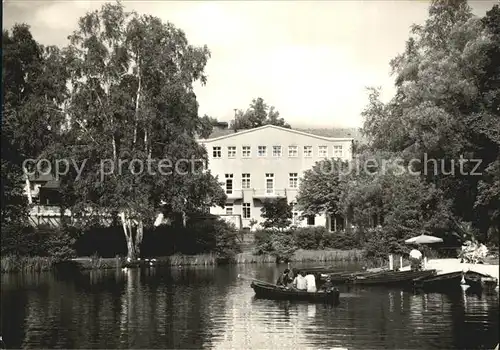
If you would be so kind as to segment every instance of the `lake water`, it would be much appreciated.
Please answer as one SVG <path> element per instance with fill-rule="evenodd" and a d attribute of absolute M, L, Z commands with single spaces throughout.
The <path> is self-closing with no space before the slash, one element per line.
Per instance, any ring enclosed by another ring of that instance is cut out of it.
<path fill-rule="evenodd" d="M 336 307 L 320 304 L 281 302 L 255 299 L 248 281 L 238 278 L 238 274 L 268 281 L 275 281 L 280 270 L 274 265 L 239 265 L 213 268 L 181 268 L 167 269 L 94 271 L 63 276 L 53 273 L 22 275 L 2 275 L 1 287 L 1 334 L 8 348 L 165 348 L 302 349 L 312 348 L 329 349 L 337 347 L 352 349 L 492 349 L 499 342 L 499 292 L 483 295 L 467 295 L 415 294 L 387 288 L 341 289 L 341 304 Z"/>

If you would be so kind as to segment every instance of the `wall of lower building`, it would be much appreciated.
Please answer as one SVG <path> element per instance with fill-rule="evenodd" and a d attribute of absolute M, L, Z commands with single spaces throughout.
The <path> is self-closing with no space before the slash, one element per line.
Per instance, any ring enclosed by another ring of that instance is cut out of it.
<path fill-rule="evenodd" d="M 219 215 L 225 219 L 230 218 L 229 222 L 236 220 L 231 217 L 236 216 L 241 217 L 241 228 L 250 228 L 257 229 L 264 221 L 261 215 L 261 210 L 263 206 L 262 202 L 259 200 L 250 201 L 250 217 L 245 217 L 243 211 L 243 200 L 236 200 L 232 202 L 232 214 L 228 214 L 227 208 L 216 207 L 210 208 L 210 214 Z M 328 228 L 328 218 L 327 214 L 319 215 L 314 216 L 314 224 L 310 226 L 307 219 L 300 220 L 299 218 L 301 213 L 293 211 L 294 216 L 292 220 L 292 224 L 300 227 L 315 226 L 322 226 Z M 254 220 L 258 223 L 253 227 L 251 227 L 252 220 Z"/>
<path fill-rule="evenodd" d="M 259 223 L 264 222 L 261 216 L 262 202 L 265 198 L 286 198 L 288 203 L 296 202 L 296 198 L 301 179 L 305 171 L 311 169 L 316 162 L 337 157 L 347 161 L 352 160 L 352 138 L 325 138 L 310 134 L 298 133 L 292 130 L 268 126 L 244 132 L 231 134 L 230 136 L 216 139 L 199 140 L 200 144 L 205 146 L 209 158 L 208 167 L 212 174 L 217 176 L 228 196 L 227 204 L 233 211 L 219 207 L 211 208 L 211 213 L 216 215 L 229 214 L 242 215 L 242 227 L 250 227 L 250 220 L 255 220 Z M 314 220 L 314 225 L 329 227 L 326 215 L 317 215 Z M 250 204 L 250 216 L 246 218 L 243 212 L 243 203 Z M 297 220 L 296 225 L 301 226 L 308 226 L 307 220 Z M 281 146 L 281 154 L 277 155 L 273 152 L 275 146 Z M 267 180 L 272 177 L 272 190 L 269 191 Z M 227 191 L 227 179 L 231 179 L 231 191 Z M 259 153 L 259 147 L 266 146 L 265 154 Z M 290 174 L 296 174 L 297 181 L 292 183 Z M 289 146 L 297 151 L 292 156 L 289 152 Z M 320 153 L 320 148 L 327 151 L 326 156 Z M 250 150 L 250 154 L 244 153 L 244 149 Z M 244 177 L 248 182 L 244 186 Z M 311 153 L 305 152 L 307 148 Z"/>

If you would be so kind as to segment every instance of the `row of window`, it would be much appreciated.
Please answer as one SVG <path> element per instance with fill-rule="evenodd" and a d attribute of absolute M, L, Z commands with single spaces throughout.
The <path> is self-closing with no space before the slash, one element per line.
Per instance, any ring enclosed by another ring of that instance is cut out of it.
<path fill-rule="evenodd" d="M 268 157 L 268 146 L 257 146 L 257 157 Z M 242 146 L 241 151 L 241 156 L 244 158 L 250 158 L 252 153 L 251 146 Z M 288 157 L 298 157 L 299 150 L 298 146 L 292 145 L 294 146 L 288 146 Z M 341 158 L 343 152 L 342 145 L 333 145 L 333 157 Z M 236 158 L 237 154 L 237 150 L 236 146 L 227 146 L 227 158 Z M 212 153 L 213 158 L 222 158 L 222 146 L 213 146 Z M 328 151 L 328 146 L 318 146 L 318 156 L 326 158 L 329 156 Z M 272 157 L 282 157 L 282 146 L 272 146 Z M 304 157 L 313 157 L 313 146 L 303 146 L 303 153 Z"/>
<path fill-rule="evenodd" d="M 242 218 L 245 219 L 250 219 L 251 217 L 251 203 L 242 203 Z M 234 204 L 232 203 L 226 203 L 225 206 L 225 211 L 227 215 L 233 215 L 234 213 Z M 307 225 L 315 225 L 315 217 L 316 216 L 312 215 L 307 217 Z M 295 224 L 298 220 L 298 212 L 294 211 L 293 214 L 293 221 Z M 296 203 L 292 203 L 293 206 Z"/>
<path fill-rule="evenodd" d="M 226 194 L 232 194 L 234 189 L 234 174 L 225 174 L 225 186 Z M 266 177 L 265 186 L 267 193 L 274 193 L 274 173 L 266 173 Z M 251 189 L 251 177 L 250 173 L 243 173 L 241 177 L 241 189 Z M 298 173 L 289 173 L 288 188 L 294 188 L 292 189 L 298 188 L 298 184 L 299 178 Z"/>

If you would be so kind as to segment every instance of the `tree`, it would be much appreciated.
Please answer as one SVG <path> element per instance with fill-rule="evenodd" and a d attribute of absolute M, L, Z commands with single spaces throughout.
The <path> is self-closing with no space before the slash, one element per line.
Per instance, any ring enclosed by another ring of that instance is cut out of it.
<path fill-rule="evenodd" d="M 262 216 L 265 220 L 262 225 L 266 229 L 274 229 L 282 231 L 286 229 L 291 226 L 292 220 L 292 206 L 288 203 L 286 199 L 268 199 L 263 202 L 263 206 L 261 210 Z"/>
<path fill-rule="evenodd" d="M 485 187 L 479 185 L 487 179 L 483 176 L 471 175 L 472 170 L 483 175 L 499 157 L 500 129 L 498 118 L 499 95 L 498 70 L 498 6 L 494 7 L 482 20 L 474 16 L 465 1 L 434 0 L 429 9 L 429 17 L 424 25 L 414 25 L 404 52 L 391 61 L 391 66 L 396 79 L 396 95 L 386 105 L 380 101 L 378 89 L 371 89 L 369 103 L 363 114 L 365 119 L 364 130 L 370 141 L 370 146 L 374 149 L 406 153 L 406 158 L 424 159 L 424 155 L 429 159 L 439 160 L 445 169 L 453 169 L 455 176 L 450 176 L 440 169 L 426 174 L 426 181 L 435 184 L 453 203 L 453 212 L 465 221 L 471 221 L 484 235 L 489 227 L 498 226 L 488 214 L 496 204 L 495 200 L 475 205 L 480 191 L 485 191 Z M 482 159 L 479 167 L 475 168 L 476 162 L 468 161 L 463 166 L 465 174 L 459 176 L 461 155 L 467 159 Z M 421 166 L 414 169 L 421 170 Z"/>
<path fill-rule="evenodd" d="M 81 223 L 88 225 L 104 216 L 119 217 L 127 243 L 129 259 L 139 257 L 144 227 L 153 223 L 155 214 L 162 210 L 171 217 L 181 216 L 185 223 L 186 213 L 199 211 L 203 206 L 224 205 L 226 197 L 216 179 L 208 172 L 203 171 L 206 152 L 194 139 L 203 122 L 198 116 L 198 106 L 193 89 L 193 81 L 207 82 L 204 69 L 210 54 L 207 47 L 194 47 L 189 44 L 183 31 L 155 17 L 125 12 L 122 3 L 103 5 L 101 9 L 88 13 L 79 20 L 78 27 L 70 37 L 70 44 L 65 50 L 66 64 L 71 74 L 71 96 L 66 110 L 70 126 L 59 148 L 51 153 L 53 157 L 71 159 L 79 165 L 84 165 L 84 171 L 79 175 L 73 168 L 62 180 L 65 194 L 64 201 Z"/>
<path fill-rule="evenodd" d="M 418 174 L 411 174 L 403 165 L 402 158 L 386 153 L 376 153 L 366 152 L 357 159 L 361 166 L 356 166 L 359 171 L 351 173 L 341 185 L 340 205 L 343 214 L 348 216 L 351 222 L 359 228 L 358 232 L 362 235 L 376 224 L 382 225 L 385 235 L 396 241 L 401 243 L 403 239 L 422 234 L 434 235 L 444 237 L 452 232 L 454 225 L 454 220 L 449 200 L 445 199 L 441 190 L 437 189 L 434 184 L 429 184 Z M 369 165 L 368 160 L 372 160 Z"/>
<path fill-rule="evenodd" d="M 236 117 L 231 123 L 231 128 L 236 129 L 250 129 L 266 125 L 274 125 L 288 128 L 292 127 L 286 123 L 284 119 L 280 117 L 279 113 L 273 106 L 269 107 L 260 96 L 259 98 L 253 99 L 248 110 L 244 112 L 240 110 L 236 112 Z"/>
<path fill-rule="evenodd" d="M 61 59 L 61 52 L 55 47 L 45 47 L 36 42 L 32 36 L 29 27 L 24 24 L 16 24 L 10 31 L 4 30 L 2 39 L 3 55 L 2 73 L 3 101 L 2 112 L 1 189 L 2 243 L 6 239 L 15 239 L 19 235 L 24 235 L 23 227 L 28 224 L 28 204 L 31 204 L 30 181 L 23 169 L 23 162 L 28 158 L 38 158 L 45 149 L 58 140 L 64 119 L 60 113 L 60 105 L 66 96 L 66 74 L 64 66 L 60 65 Z M 24 195 L 23 189 L 26 185 L 28 198 Z"/>
<path fill-rule="evenodd" d="M 312 169 L 306 171 L 301 181 L 297 198 L 297 208 L 302 212 L 301 216 L 304 217 L 311 215 L 316 215 L 326 213 L 333 214 L 341 214 L 341 209 L 339 203 L 341 192 L 342 174 L 344 174 L 348 167 L 348 163 L 333 159 L 317 162 Z"/>
<path fill-rule="evenodd" d="M 203 138 L 208 138 L 212 132 L 214 127 L 218 122 L 219 121 L 215 118 L 207 116 L 209 115 L 204 115 L 200 120 L 199 128 L 198 132 L 200 137 Z"/>

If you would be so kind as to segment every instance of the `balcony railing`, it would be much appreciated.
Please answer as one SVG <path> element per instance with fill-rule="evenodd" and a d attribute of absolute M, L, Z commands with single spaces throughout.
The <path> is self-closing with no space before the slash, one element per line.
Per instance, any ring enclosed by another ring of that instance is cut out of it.
<path fill-rule="evenodd" d="M 241 215 L 237 214 L 220 214 L 219 216 L 227 222 L 235 225 L 237 229 L 241 229 L 242 225 L 242 220 Z"/>
<path fill-rule="evenodd" d="M 234 190 L 234 189 L 230 192 L 232 193 L 227 193 L 227 190 L 226 192 L 227 198 L 230 199 L 243 199 L 243 190 Z"/>
<path fill-rule="evenodd" d="M 32 216 L 60 216 L 61 212 L 59 206 L 43 205 L 35 205 L 30 208 L 30 210 L 29 214 Z M 66 209 L 64 214 L 67 216 L 71 215 L 70 210 Z"/>
<path fill-rule="evenodd" d="M 253 189 L 253 198 L 257 199 L 276 198 L 287 198 L 287 190 L 285 189 Z"/>

